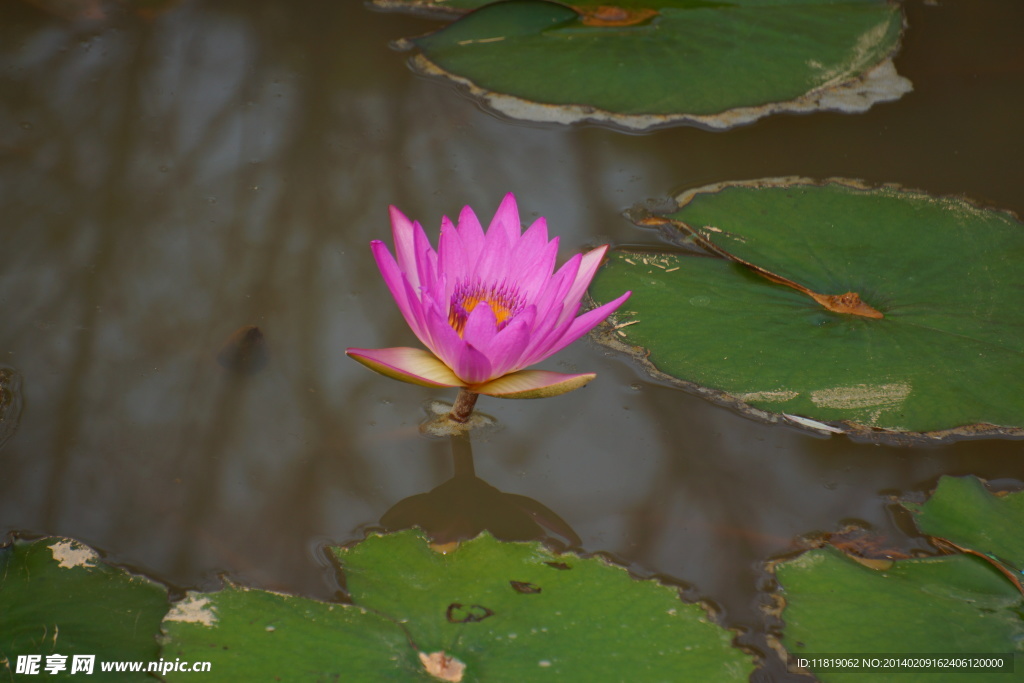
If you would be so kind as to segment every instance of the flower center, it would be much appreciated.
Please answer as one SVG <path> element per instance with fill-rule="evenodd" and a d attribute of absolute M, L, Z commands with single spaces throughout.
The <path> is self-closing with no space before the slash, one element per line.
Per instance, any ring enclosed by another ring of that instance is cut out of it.
<path fill-rule="evenodd" d="M 491 284 L 459 282 L 456 286 L 451 298 L 449 309 L 449 323 L 461 338 L 470 313 L 481 303 L 487 304 L 495 317 L 498 331 L 502 329 L 523 307 L 517 287 L 504 282 Z"/>

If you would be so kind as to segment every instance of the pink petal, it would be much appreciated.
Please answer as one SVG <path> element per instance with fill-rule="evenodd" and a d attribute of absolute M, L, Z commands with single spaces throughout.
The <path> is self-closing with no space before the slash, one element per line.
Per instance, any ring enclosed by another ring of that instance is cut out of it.
<path fill-rule="evenodd" d="M 522 227 L 514 195 L 508 192 L 504 197 L 495 214 L 488 228 L 488 237 L 493 233 L 501 236 L 509 245 L 514 244 L 520 237 Z"/>
<path fill-rule="evenodd" d="M 584 386 L 597 376 L 593 373 L 573 375 L 541 370 L 524 370 L 519 372 L 509 374 L 486 383 L 470 387 L 473 392 L 504 398 L 542 398 L 560 395 Z"/>
<path fill-rule="evenodd" d="M 629 298 L 632 293 L 628 291 L 620 297 L 597 308 L 593 309 L 574 319 L 561 335 L 549 341 L 543 349 L 537 351 L 543 351 L 543 355 L 527 358 L 523 365 L 529 365 L 540 361 L 568 345 L 586 334 L 611 314 L 623 303 Z"/>
<path fill-rule="evenodd" d="M 512 272 L 510 268 L 511 259 L 515 243 L 501 227 L 495 228 L 492 221 L 492 227 L 487 234 L 483 249 L 473 267 L 472 271 L 481 282 L 487 282 L 500 283 L 506 280 Z M 519 239 L 517 234 L 515 239 Z"/>
<path fill-rule="evenodd" d="M 425 233 L 417 222 L 414 237 L 414 252 L 416 263 L 416 269 L 421 286 L 430 286 L 437 280 L 437 264 L 438 256 Z"/>
<path fill-rule="evenodd" d="M 551 280 L 556 260 L 559 241 L 557 237 L 549 242 L 546 239 L 546 230 L 536 230 L 539 219 L 523 236 L 515 246 L 509 265 L 510 272 L 515 274 L 515 279 L 521 295 L 529 301 L 535 301 L 547 283 Z"/>
<path fill-rule="evenodd" d="M 389 211 L 395 250 L 395 258 L 399 268 L 409 279 L 415 289 L 419 289 L 420 281 L 416 264 L 415 246 L 416 232 L 423 232 L 422 227 L 417 223 L 413 223 L 396 207 L 390 206 Z"/>
<path fill-rule="evenodd" d="M 452 371 L 449 367 L 427 351 L 420 349 L 405 347 L 393 347 L 395 348 L 373 349 L 347 348 L 346 354 L 370 368 L 392 378 L 418 385 L 440 387 L 460 387 L 465 385 Z"/>
<path fill-rule="evenodd" d="M 590 283 L 608 248 L 608 245 L 603 245 L 583 255 L 578 272 L 570 290 L 564 297 L 566 302 L 575 302 L 580 300 Z"/>
<path fill-rule="evenodd" d="M 483 250 L 480 254 L 473 271 L 480 281 L 499 284 L 510 280 L 518 275 L 510 266 L 514 249 L 520 239 L 521 225 L 514 197 L 511 193 L 505 196 L 488 228 Z"/>
<path fill-rule="evenodd" d="M 565 297 L 575 278 L 582 258 L 581 254 L 576 254 L 567 261 L 549 280 L 544 289 L 539 295 L 536 300 L 538 312 L 537 318 L 542 321 L 548 319 L 554 309 L 562 310 Z M 551 324 L 555 324 L 558 320 L 552 320 Z"/>
<path fill-rule="evenodd" d="M 464 251 L 467 262 L 471 264 L 477 261 L 484 247 L 485 237 L 483 230 L 474 212 L 469 206 L 465 206 L 460 213 L 458 221 L 458 230 L 464 246 Z"/>
<path fill-rule="evenodd" d="M 517 250 L 524 248 L 524 244 L 532 244 L 532 250 L 539 247 L 535 245 L 543 245 L 549 242 L 546 217 L 539 217 L 530 225 L 520 238 L 516 246 Z"/>
<path fill-rule="evenodd" d="M 422 326 L 418 321 L 421 316 L 418 311 L 420 303 L 410 285 L 385 245 L 377 239 L 371 242 L 371 250 L 382 276 L 406 322 L 417 336 L 422 339 Z"/>
<path fill-rule="evenodd" d="M 431 340 L 430 348 L 437 356 L 451 368 L 455 369 L 457 360 L 464 352 L 466 344 L 451 326 L 448 321 L 447 309 L 442 307 L 438 302 L 431 301 L 429 305 L 424 307 L 424 320 L 426 328 Z"/>
<path fill-rule="evenodd" d="M 535 308 L 530 307 L 494 337 L 488 347 L 481 349 L 491 361 L 493 376 L 500 376 L 522 367 L 518 362 L 530 341 Z"/>
<path fill-rule="evenodd" d="M 466 279 L 474 259 L 470 259 L 462 234 L 451 222 L 448 218 L 444 217 L 442 221 L 438 252 L 438 271 L 448 277 L 449 286 L 453 288 L 457 282 Z M 451 296 L 452 292 L 448 291 L 444 293 L 446 301 Z"/>
<path fill-rule="evenodd" d="M 409 313 L 406 317 L 407 322 L 418 339 L 432 351 L 436 351 L 429 328 L 426 323 L 428 313 L 426 304 L 429 300 L 430 292 L 422 292 L 423 299 L 418 298 L 407 278 L 403 277 L 406 297 L 409 302 Z"/>
<path fill-rule="evenodd" d="M 497 333 L 497 323 L 495 315 L 490 306 L 487 302 L 480 302 L 470 313 L 463 329 L 462 339 L 477 348 L 482 350 L 488 346 Z"/>
<path fill-rule="evenodd" d="M 494 377 L 489 359 L 481 352 L 470 344 L 465 344 L 461 352 L 454 360 L 452 369 L 458 377 L 468 385 L 486 382 Z"/>
<path fill-rule="evenodd" d="M 539 309 L 528 344 L 517 362 L 517 367 L 526 367 L 550 355 L 545 353 L 545 341 L 553 336 L 553 331 L 560 315 L 562 308 L 561 302 L 557 302 L 554 307 L 548 310 L 545 316 L 541 319 Z"/>

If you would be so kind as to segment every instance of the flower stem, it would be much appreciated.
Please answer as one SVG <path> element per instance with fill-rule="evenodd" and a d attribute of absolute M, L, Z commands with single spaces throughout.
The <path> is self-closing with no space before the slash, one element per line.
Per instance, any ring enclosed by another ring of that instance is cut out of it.
<path fill-rule="evenodd" d="M 449 419 L 462 424 L 466 423 L 469 419 L 479 394 L 475 393 L 464 388 L 461 388 L 455 402 L 449 415 Z"/>

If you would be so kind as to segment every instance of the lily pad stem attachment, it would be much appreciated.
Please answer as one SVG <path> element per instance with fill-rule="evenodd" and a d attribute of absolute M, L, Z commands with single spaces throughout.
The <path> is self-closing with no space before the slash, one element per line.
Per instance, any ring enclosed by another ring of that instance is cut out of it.
<path fill-rule="evenodd" d="M 462 424 L 466 423 L 471 415 L 479 395 L 465 388 L 461 388 L 455 402 L 449 415 L 449 419 Z"/>

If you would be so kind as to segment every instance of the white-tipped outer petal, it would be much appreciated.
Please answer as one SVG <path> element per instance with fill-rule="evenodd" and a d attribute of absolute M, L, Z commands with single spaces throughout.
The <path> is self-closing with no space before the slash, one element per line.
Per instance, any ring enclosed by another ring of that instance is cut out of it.
<path fill-rule="evenodd" d="M 373 349 L 347 348 L 346 354 L 369 368 L 389 377 L 414 384 L 436 387 L 461 387 L 466 386 L 451 369 L 435 356 L 426 350 L 406 347 L 392 347 L 394 348 Z"/>
<path fill-rule="evenodd" d="M 567 374 L 541 370 L 521 370 L 479 385 L 469 386 L 470 390 L 482 394 L 503 398 L 520 399 L 553 397 L 583 387 L 595 378 L 597 374 Z"/>

